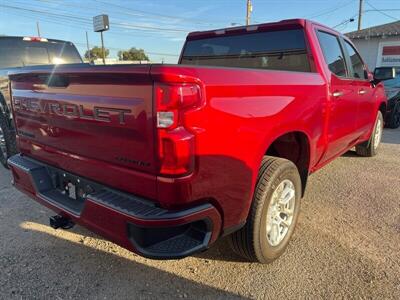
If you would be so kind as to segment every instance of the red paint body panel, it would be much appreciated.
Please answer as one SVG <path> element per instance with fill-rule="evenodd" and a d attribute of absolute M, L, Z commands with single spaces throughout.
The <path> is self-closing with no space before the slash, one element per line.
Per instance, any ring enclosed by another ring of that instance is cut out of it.
<path fill-rule="evenodd" d="M 290 20 L 284 22 L 261 25 L 256 30 L 304 27 L 310 61 L 314 72 L 297 72 L 175 65 L 84 67 L 65 66 L 54 69 L 41 67 L 24 69 L 11 75 L 14 103 L 20 99 L 39 99 L 38 102 L 54 101 L 83 107 L 85 115 L 66 116 L 64 112 L 59 114 L 28 112 L 14 109 L 14 116 L 17 127 L 19 146 L 22 153 L 38 160 L 120 190 L 147 198 L 168 209 L 179 209 L 210 201 L 218 210 L 222 218 L 222 229 L 232 227 L 246 221 L 260 163 L 270 145 L 279 137 L 289 132 L 298 132 L 307 137 L 309 148 L 309 173 L 313 172 L 358 143 L 368 140 L 373 128 L 376 115 L 380 105 L 387 103 L 381 84 L 374 88 L 369 81 L 354 79 L 340 79 L 329 71 L 316 35 L 316 30 L 323 30 L 335 34 L 339 33 L 321 25 L 304 20 Z M 180 176 L 166 176 L 159 173 L 157 130 L 156 126 L 157 108 L 153 87 L 158 83 L 171 84 L 197 84 L 201 89 L 202 104 L 182 115 L 181 124 L 194 138 L 194 172 Z M 96 214 L 104 214 L 94 203 L 88 203 L 91 213 L 84 213 L 80 221 L 111 239 L 113 232 L 96 224 Z M 50 74 L 68 79 L 69 85 L 65 87 L 48 87 L 37 83 L 39 76 Z M 126 110 L 124 123 L 120 121 L 118 113 L 107 113 L 103 110 L 110 107 Z M 187 40 L 216 35 L 215 31 L 190 34 Z M 82 118 L 92 115 L 96 107 L 101 107 L 99 120 Z M 246 32 L 246 27 L 228 30 L 226 34 Z M 337 100 L 331 95 L 337 90 L 344 92 L 341 100 Z M 367 90 L 362 99 L 357 96 L 360 88 Z M 118 242 L 127 246 L 123 239 Z"/>
<path fill-rule="evenodd" d="M 185 80 L 201 78 L 207 105 L 187 115 L 186 123 L 188 127 L 195 128 L 196 136 L 196 154 L 198 167 L 195 173 L 189 178 L 158 181 L 159 202 L 175 205 L 184 205 L 193 200 L 208 198 L 216 200 L 224 213 L 224 224 L 231 226 L 246 219 L 253 188 L 261 160 L 269 145 L 278 137 L 287 132 L 300 131 L 311 137 L 313 165 L 317 163 L 324 150 L 324 144 L 317 145 L 323 133 L 323 122 L 326 109 L 324 99 L 326 84 L 318 73 L 306 73 L 229 69 L 219 69 L 217 73 L 214 68 L 200 68 L 173 66 L 154 66 L 151 72 L 157 77 L 163 75 L 165 80 L 175 80 L 180 75 L 184 75 Z"/>

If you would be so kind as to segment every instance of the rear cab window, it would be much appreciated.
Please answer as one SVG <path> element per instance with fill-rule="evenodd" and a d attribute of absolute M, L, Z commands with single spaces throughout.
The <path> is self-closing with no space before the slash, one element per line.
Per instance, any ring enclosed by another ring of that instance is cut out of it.
<path fill-rule="evenodd" d="M 306 43 L 305 36 L 303 29 L 291 29 L 289 30 L 280 30 L 250 33 L 233 34 L 211 37 L 189 40 L 185 44 L 180 63 L 188 65 L 213 66 L 260 69 L 271 70 L 278 70 L 304 72 L 310 72 L 311 70 Z"/>
<path fill-rule="evenodd" d="M 0 68 L 7 68 L 29 66 L 37 65 L 56 64 L 81 63 L 83 62 L 77 50 L 73 44 L 69 42 L 58 41 L 54 40 L 43 41 L 26 41 L 21 37 L 0 37 Z"/>

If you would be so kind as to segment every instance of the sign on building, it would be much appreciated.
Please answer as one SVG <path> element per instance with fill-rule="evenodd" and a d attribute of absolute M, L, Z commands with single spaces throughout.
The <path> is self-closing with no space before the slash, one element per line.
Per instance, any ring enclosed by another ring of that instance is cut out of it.
<path fill-rule="evenodd" d="M 93 23 L 94 31 L 96 32 L 100 32 L 107 31 L 109 28 L 109 20 L 108 15 L 103 15 L 105 14 L 93 17 Z"/>
<path fill-rule="evenodd" d="M 400 41 L 396 42 L 383 42 L 379 43 L 378 55 L 377 60 L 377 67 L 400 67 Z"/>

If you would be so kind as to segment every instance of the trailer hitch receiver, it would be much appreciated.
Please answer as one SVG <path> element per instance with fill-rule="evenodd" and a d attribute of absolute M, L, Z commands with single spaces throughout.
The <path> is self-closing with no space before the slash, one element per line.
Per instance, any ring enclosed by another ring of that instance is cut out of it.
<path fill-rule="evenodd" d="M 70 219 L 60 215 L 58 215 L 50 217 L 49 222 L 51 227 L 55 229 L 61 228 L 64 229 L 70 229 L 76 224 L 70 220 Z"/>

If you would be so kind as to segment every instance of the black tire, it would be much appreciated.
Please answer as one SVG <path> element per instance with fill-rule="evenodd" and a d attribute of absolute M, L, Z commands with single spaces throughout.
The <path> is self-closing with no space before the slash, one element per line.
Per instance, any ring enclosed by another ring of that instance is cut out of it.
<path fill-rule="evenodd" d="M 267 156 L 264 156 L 259 172 L 252 203 L 246 225 L 241 229 L 230 236 L 230 243 L 234 252 L 243 257 L 251 261 L 256 261 L 262 263 L 270 263 L 283 254 L 290 240 L 296 225 L 300 209 L 300 202 L 302 191 L 301 179 L 297 167 L 290 161 L 285 159 Z M 270 244 L 267 228 L 268 211 L 275 191 L 285 181 L 292 181 L 295 192 L 292 219 L 291 223 L 286 233 L 280 243 L 274 246 Z"/>
<path fill-rule="evenodd" d="M 372 132 L 369 140 L 360 144 L 356 146 L 356 153 L 361 156 L 366 157 L 372 157 L 376 155 L 380 144 L 380 142 L 382 135 L 378 136 L 377 131 L 379 126 L 381 131 L 381 135 L 383 133 L 383 129 L 384 123 L 382 114 L 379 110 L 378 112 L 373 130 Z M 379 137 L 379 142 L 377 146 L 375 145 L 376 139 L 378 139 Z M 380 126 L 377 125 L 380 124 Z"/>
<path fill-rule="evenodd" d="M 389 128 L 395 129 L 399 127 L 400 127 L 400 102 L 397 102 L 394 107 L 388 119 L 387 126 Z"/>
<path fill-rule="evenodd" d="M 17 153 L 18 153 L 16 145 L 16 141 L 14 131 L 9 128 L 7 120 L 3 113 L 0 110 L 0 126 L 1 132 L 3 136 L 4 142 L 4 143 L 2 148 L 0 144 L 0 162 L 4 167 L 8 168 L 7 159 L 11 156 Z M 0 143 L 2 143 L 1 139 Z"/>

